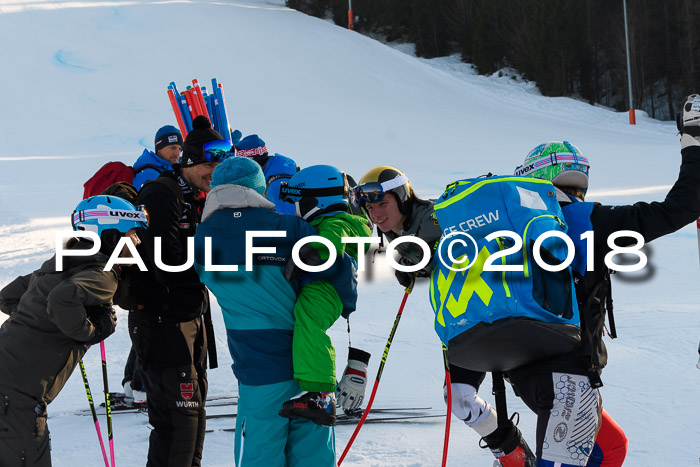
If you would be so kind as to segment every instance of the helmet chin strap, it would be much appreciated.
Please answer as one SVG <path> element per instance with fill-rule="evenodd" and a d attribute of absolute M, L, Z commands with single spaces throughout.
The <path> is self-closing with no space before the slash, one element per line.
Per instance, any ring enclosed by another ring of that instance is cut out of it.
<path fill-rule="evenodd" d="M 300 217 L 305 220 L 308 220 L 309 217 L 321 210 L 317 206 L 313 208 L 308 212 L 304 215 L 301 214 L 299 201 L 295 201 L 295 213 L 297 217 Z"/>

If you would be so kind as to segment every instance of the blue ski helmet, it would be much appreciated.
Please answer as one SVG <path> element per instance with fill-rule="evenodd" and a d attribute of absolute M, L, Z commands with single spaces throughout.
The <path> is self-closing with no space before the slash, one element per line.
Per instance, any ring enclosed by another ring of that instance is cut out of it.
<path fill-rule="evenodd" d="M 100 237 L 102 244 L 101 251 L 109 254 L 123 234 L 134 228 L 148 228 L 148 217 L 146 211 L 141 207 L 137 208 L 129 202 L 117 196 L 99 195 L 82 200 L 76 207 L 72 216 L 72 226 L 75 231 L 92 231 Z"/>
<path fill-rule="evenodd" d="M 296 215 L 306 220 L 310 220 L 320 214 L 340 210 L 347 211 L 348 205 L 348 186 L 345 174 L 335 167 L 328 165 L 314 165 L 301 170 L 292 176 L 287 183 L 282 182 L 280 190 L 280 199 L 287 202 L 294 203 L 296 207 Z"/>

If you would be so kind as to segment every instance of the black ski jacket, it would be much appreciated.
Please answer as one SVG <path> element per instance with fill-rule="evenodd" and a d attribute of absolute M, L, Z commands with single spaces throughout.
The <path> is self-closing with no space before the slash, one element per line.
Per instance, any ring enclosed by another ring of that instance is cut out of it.
<path fill-rule="evenodd" d="M 160 237 L 162 246 L 160 256 L 164 264 L 174 266 L 184 264 L 187 259 L 187 239 L 193 236 L 200 219 L 203 202 L 200 192 L 188 184 L 177 170 L 164 172 L 158 178 L 144 184 L 135 202 L 136 205 L 145 205 L 149 218 L 149 226 L 143 233 L 139 251 L 149 271 L 129 273 L 129 301 L 133 303 L 132 309 L 142 309 L 177 322 L 189 321 L 201 315 L 203 305 L 206 301 L 206 291 L 193 266 L 182 272 L 166 272 L 155 265 L 155 238 Z"/>
<path fill-rule="evenodd" d="M 602 338 L 605 322 L 605 303 L 600 289 L 596 289 L 603 279 L 607 271 L 604 261 L 605 255 L 611 250 L 607 242 L 608 237 L 615 232 L 623 230 L 631 230 L 639 233 L 643 236 L 645 244 L 664 235 L 674 232 L 692 222 L 700 216 L 700 145 L 687 147 L 681 151 L 682 161 L 678 178 L 663 202 L 639 202 L 632 205 L 617 206 L 596 204 L 591 213 L 590 220 L 594 234 L 594 268 L 582 277 L 576 278 L 576 291 L 582 325 L 582 345 L 578 350 L 551 360 L 532 364 L 509 372 L 509 377 L 514 380 L 533 372 L 545 371 L 564 372 L 589 376 L 594 386 L 601 386 L 600 374 L 607 361 L 607 352 Z M 630 238 L 620 238 L 616 243 L 621 246 L 633 245 L 635 241 Z M 590 319 L 590 325 L 586 326 L 586 314 Z"/>

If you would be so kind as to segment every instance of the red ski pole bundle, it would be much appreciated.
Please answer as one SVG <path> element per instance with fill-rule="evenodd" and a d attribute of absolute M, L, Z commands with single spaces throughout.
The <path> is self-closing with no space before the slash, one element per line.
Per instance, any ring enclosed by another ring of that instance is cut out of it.
<path fill-rule="evenodd" d="M 192 86 L 187 86 L 185 91 L 179 92 L 175 82 L 170 83 L 167 90 L 168 97 L 183 138 L 186 138 L 187 133 L 192 130 L 192 122 L 197 116 L 202 115 L 206 116 L 212 124 L 213 129 L 219 132 L 226 138 L 230 138 L 230 130 L 222 86 L 214 77 L 212 81 L 212 92 L 208 93 L 206 87 L 201 87 L 197 79 L 192 79 Z"/>

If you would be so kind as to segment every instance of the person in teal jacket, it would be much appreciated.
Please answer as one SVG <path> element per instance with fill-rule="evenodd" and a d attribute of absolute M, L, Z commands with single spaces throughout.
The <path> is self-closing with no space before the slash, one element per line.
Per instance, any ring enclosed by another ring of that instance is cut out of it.
<path fill-rule="evenodd" d="M 137 171 L 131 184 L 138 190 L 148 181 L 155 179 L 163 172 L 168 170 L 172 170 L 172 164 L 177 163 L 182 152 L 183 140 L 181 133 L 175 126 L 167 125 L 160 128 L 157 132 L 154 139 L 155 153 L 145 148 L 141 155 L 133 165 L 133 169 Z"/>
<path fill-rule="evenodd" d="M 274 210 L 274 204 L 262 196 L 266 183 L 259 165 L 246 157 L 232 157 L 215 169 L 200 224 L 195 235 L 195 265 L 200 279 L 214 294 L 223 312 L 229 349 L 233 360 L 233 371 L 238 381 L 239 395 L 234 448 L 236 465 L 270 467 L 304 467 L 309 466 L 330 467 L 335 465 L 335 439 L 333 427 L 320 426 L 307 419 L 289 420 L 278 415 L 279 407 L 301 390 L 293 375 L 292 347 L 294 324 L 294 310 L 299 284 L 284 278 L 285 265 L 295 242 L 307 236 L 316 235 L 316 231 L 306 222 L 294 216 L 280 215 Z M 246 252 L 246 231 L 284 231 L 284 237 L 267 236 L 255 238 L 252 245 L 256 248 L 268 248 L 266 252 Z M 345 262 L 338 261 L 336 266 L 345 268 Z M 226 271 L 214 271 L 215 267 L 230 269 Z M 211 246 L 207 247 L 207 237 L 211 238 Z M 348 279 L 346 289 L 353 285 Z M 328 274 L 336 274 L 336 270 L 329 270 Z"/>
<path fill-rule="evenodd" d="M 294 310 L 295 320 L 293 346 L 294 376 L 303 392 L 283 404 L 280 415 L 292 419 L 303 417 L 308 418 L 321 425 L 334 425 L 336 421 L 335 412 L 336 401 L 335 397 L 336 385 L 335 348 L 326 332 L 342 314 L 347 317 L 355 308 L 355 302 L 346 303 L 337 291 L 338 287 L 328 281 L 315 281 L 301 288 Z M 331 253 L 327 247 L 319 243 L 310 243 L 301 248 L 300 257 L 305 264 L 314 265 L 324 263 L 332 256 L 334 261 L 346 251 L 356 263 L 358 254 L 358 244 L 341 242 L 343 237 L 368 237 L 372 235 L 367 218 L 348 213 L 347 182 L 344 174 L 335 167 L 327 165 L 316 165 L 301 170 L 286 183 L 282 182 L 280 193 L 281 199 L 294 204 L 297 216 L 307 221 L 318 231 L 318 235 L 327 239 L 334 245 L 335 252 Z M 357 361 L 358 371 L 366 381 L 366 368 L 370 355 L 358 349 L 350 348 L 350 362 Z M 291 260 L 287 266 L 287 279 L 294 279 L 301 276 L 301 269 Z M 346 409 L 359 407 L 363 398 L 359 397 L 353 399 Z"/>

